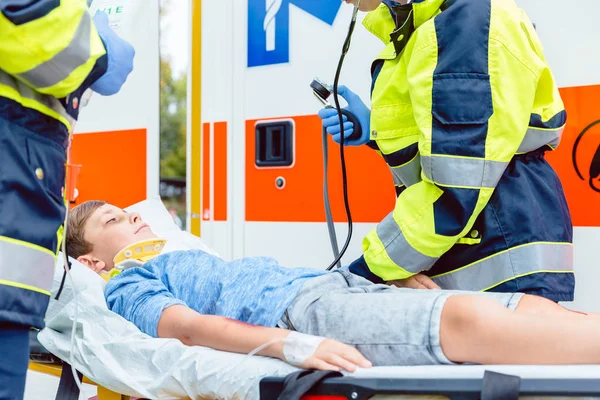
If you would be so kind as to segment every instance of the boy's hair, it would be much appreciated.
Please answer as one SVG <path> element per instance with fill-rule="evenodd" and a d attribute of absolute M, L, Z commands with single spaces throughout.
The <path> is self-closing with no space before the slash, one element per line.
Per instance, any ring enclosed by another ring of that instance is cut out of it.
<path fill-rule="evenodd" d="M 86 241 L 84 236 L 86 223 L 92 214 L 100 207 L 108 203 L 103 201 L 91 200 L 92 201 L 87 201 L 75 207 L 71 210 L 69 212 L 67 224 L 67 231 L 66 242 L 68 255 L 76 259 L 80 256 L 90 253 L 93 249 L 93 244 Z"/>

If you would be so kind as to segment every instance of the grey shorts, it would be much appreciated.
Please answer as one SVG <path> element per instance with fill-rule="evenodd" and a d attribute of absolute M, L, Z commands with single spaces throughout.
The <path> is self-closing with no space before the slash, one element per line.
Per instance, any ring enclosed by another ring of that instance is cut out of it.
<path fill-rule="evenodd" d="M 376 366 L 393 365 L 397 366 L 410 365 L 453 364 L 442 352 L 440 341 L 440 326 L 442 310 L 446 301 L 450 296 L 458 294 L 481 295 L 498 301 L 509 309 L 515 309 L 523 294 L 466 292 L 456 291 L 403 289 L 374 283 L 345 271 L 336 271 L 307 281 L 285 313 L 278 326 L 304 333 L 331 338 L 354 346 Z"/>

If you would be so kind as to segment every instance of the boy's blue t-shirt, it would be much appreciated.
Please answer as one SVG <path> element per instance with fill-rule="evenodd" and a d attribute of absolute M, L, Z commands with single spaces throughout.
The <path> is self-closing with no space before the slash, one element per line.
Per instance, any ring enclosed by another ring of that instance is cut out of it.
<path fill-rule="evenodd" d="M 141 267 L 129 269 L 110 279 L 105 289 L 105 295 L 109 309 L 135 324 L 142 332 L 157 338 L 158 322 L 164 309 L 175 304 L 185 305 L 202 314 L 223 316 L 251 324 L 274 327 L 282 316 L 306 280 L 328 272 L 320 270 L 301 268 L 288 268 L 280 266 L 274 259 L 263 257 L 245 258 L 229 262 L 199 250 L 187 250 L 163 254 L 147 262 Z"/>

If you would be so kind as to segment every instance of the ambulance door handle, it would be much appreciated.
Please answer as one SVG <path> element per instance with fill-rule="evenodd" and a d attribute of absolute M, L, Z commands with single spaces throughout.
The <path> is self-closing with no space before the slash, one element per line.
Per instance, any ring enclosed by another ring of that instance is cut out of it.
<path fill-rule="evenodd" d="M 255 139 L 256 143 L 255 152 L 255 163 L 258 168 L 289 167 L 294 163 L 294 143 L 293 138 L 294 134 L 292 121 L 265 121 L 256 124 L 255 133 Z"/>

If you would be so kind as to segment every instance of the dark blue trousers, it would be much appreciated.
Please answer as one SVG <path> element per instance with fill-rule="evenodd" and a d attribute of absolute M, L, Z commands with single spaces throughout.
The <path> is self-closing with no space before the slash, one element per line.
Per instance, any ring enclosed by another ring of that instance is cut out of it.
<path fill-rule="evenodd" d="M 25 384 L 29 358 L 29 329 L 24 327 L 6 326 L 0 325 L 0 400 L 23 400 L 24 394 Z"/>

